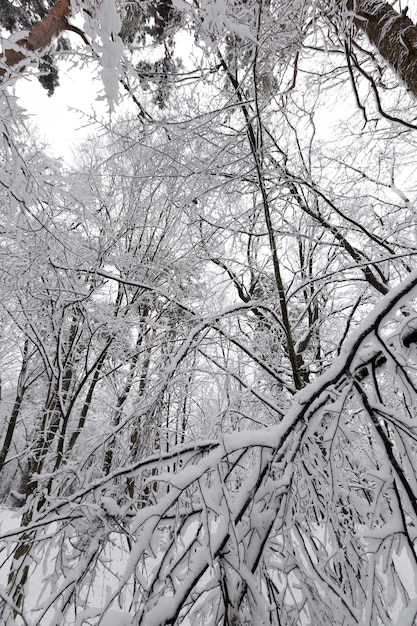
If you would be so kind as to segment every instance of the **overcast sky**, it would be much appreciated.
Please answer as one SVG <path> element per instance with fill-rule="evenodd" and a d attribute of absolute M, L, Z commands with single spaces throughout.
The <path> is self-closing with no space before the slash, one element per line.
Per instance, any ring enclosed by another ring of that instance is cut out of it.
<path fill-rule="evenodd" d="M 59 76 L 60 84 L 56 89 L 54 95 L 49 97 L 46 90 L 42 87 L 37 79 L 21 77 L 16 83 L 16 94 L 19 98 L 20 104 L 26 109 L 34 124 L 38 126 L 42 137 L 44 137 L 54 155 L 70 159 L 72 147 L 76 142 L 86 137 L 92 130 L 88 119 L 95 111 L 98 115 L 106 113 L 107 103 L 97 100 L 103 87 L 99 78 L 94 79 L 94 75 L 90 70 L 60 65 L 61 69 Z"/>

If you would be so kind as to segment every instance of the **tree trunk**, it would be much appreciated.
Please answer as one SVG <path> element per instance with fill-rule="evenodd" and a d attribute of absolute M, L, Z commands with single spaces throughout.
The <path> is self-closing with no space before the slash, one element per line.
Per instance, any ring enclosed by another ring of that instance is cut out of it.
<path fill-rule="evenodd" d="M 71 14 L 71 0 L 58 0 L 44 19 L 36 22 L 30 31 L 28 36 L 19 40 L 8 48 L 6 47 L 3 52 L 3 57 L 0 62 L 3 67 L 0 67 L 0 83 L 5 75 L 9 74 L 9 68 L 13 68 L 25 60 L 30 60 L 31 53 L 41 51 L 47 47 L 55 37 L 68 27 L 67 17 Z"/>
<path fill-rule="evenodd" d="M 386 2 L 379 0 L 347 0 L 347 9 L 355 12 L 354 25 L 366 34 L 370 41 L 389 65 L 394 69 L 410 91 L 417 97 L 417 28 L 410 18 L 406 16 L 407 8 L 399 13 Z"/>
<path fill-rule="evenodd" d="M 2 472 L 13 438 L 14 433 L 21 406 L 26 389 L 26 378 L 28 365 L 30 356 L 29 355 L 29 340 L 26 338 L 24 345 L 22 363 L 17 385 L 16 396 L 3 443 L 0 453 L 0 473 Z"/>

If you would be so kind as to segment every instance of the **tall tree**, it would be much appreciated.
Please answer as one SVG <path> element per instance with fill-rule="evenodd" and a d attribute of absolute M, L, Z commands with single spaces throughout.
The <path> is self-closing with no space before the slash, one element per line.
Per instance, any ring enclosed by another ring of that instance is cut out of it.
<path fill-rule="evenodd" d="M 1 534 L 11 548 L 6 590 L 1 592 L 1 617 L 5 624 L 121 621 L 126 624 L 368 624 L 413 622 L 417 590 L 404 573 L 417 570 L 414 539 L 417 511 L 415 463 L 416 228 L 414 175 L 416 105 L 390 68 L 413 90 L 398 42 L 414 34 L 408 16 L 381 2 L 209 2 L 198 5 L 159 3 L 117 4 L 106 0 L 97 6 L 80 3 L 86 22 L 80 40 L 93 59 L 101 58 L 108 99 L 115 102 L 119 78 L 134 110 L 129 119 L 110 120 L 80 153 L 78 166 L 69 174 L 43 155 L 26 134 L 13 100 L 7 98 L 7 76 L 30 63 L 28 43 L 40 27 L 50 39 L 62 28 L 51 28 L 51 17 L 65 5 L 45 6 L 45 14 L 19 45 L 17 65 L 5 56 L 2 92 L 2 269 L 0 285 L 5 327 L 11 329 L 1 354 L 13 354 L 14 362 L 3 357 L 1 406 L 5 435 L 0 452 L 4 495 L 14 468 L 22 488 L 13 495 L 23 503 L 22 527 Z M 177 29 L 194 35 L 193 55 L 180 67 L 173 57 Z M 34 599 L 30 584 L 34 576 L 43 577 L 43 593 Z M 157 62 L 143 56 L 148 43 Z M 119 30 L 126 43 L 123 64 Z M 408 38 L 400 45 L 412 57 Z M 395 43 L 386 51 L 386 32 Z"/>

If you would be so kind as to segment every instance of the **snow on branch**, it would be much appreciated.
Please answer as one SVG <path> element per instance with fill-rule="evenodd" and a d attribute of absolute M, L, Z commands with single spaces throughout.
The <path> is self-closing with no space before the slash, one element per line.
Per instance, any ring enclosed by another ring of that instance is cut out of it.
<path fill-rule="evenodd" d="M 39 52 L 48 47 L 52 40 L 68 27 L 68 23 L 67 19 L 71 12 L 71 0 L 58 0 L 45 17 L 41 20 L 36 22 L 28 34 L 15 42 L 3 41 L 3 57 L 0 61 L 0 81 L 9 74 L 12 69 L 16 71 L 21 71 L 28 61 L 30 61 L 34 52 Z"/>
<path fill-rule="evenodd" d="M 45 550 L 54 555 L 55 570 L 46 577 L 44 598 L 38 608 L 41 621 L 48 618 L 54 625 L 75 605 L 81 620 L 95 615 L 109 620 L 117 604 L 124 608 L 123 623 L 150 626 L 181 623 L 220 624 L 224 623 L 299 624 L 301 619 L 324 624 L 360 623 L 364 610 L 379 616 L 407 608 L 409 592 L 398 559 L 417 570 L 413 545 L 417 523 L 417 475 L 412 461 L 417 441 L 415 414 L 417 410 L 417 361 L 410 331 L 416 323 L 411 304 L 417 287 L 417 271 L 384 297 L 345 344 L 343 350 L 328 371 L 295 396 L 293 406 L 279 424 L 256 431 L 231 433 L 217 440 L 183 444 L 120 468 L 92 482 L 78 474 L 79 489 L 49 495 L 50 505 L 21 530 L 2 534 L 2 541 L 17 541 L 26 548 L 25 565 L 33 570 Z M 94 576 L 106 578 L 106 590 L 97 605 L 87 600 L 98 595 Z M 400 595 L 382 600 L 380 591 L 392 582 Z"/>

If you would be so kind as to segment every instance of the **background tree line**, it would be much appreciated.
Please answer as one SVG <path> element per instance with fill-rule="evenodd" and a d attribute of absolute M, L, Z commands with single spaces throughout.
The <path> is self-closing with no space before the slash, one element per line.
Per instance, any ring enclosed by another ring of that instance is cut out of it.
<path fill-rule="evenodd" d="M 1 115 L 1 386 L 0 493 L 5 505 L 22 509 L 21 528 L 3 532 L 5 585 L 0 591 L 2 618 L 6 624 L 109 624 L 111 619 L 124 624 L 413 624 L 417 594 L 408 572 L 416 572 L 415 373 L 415 129 L 415 14 L 380 1 L 227 1 L 197 4 L 162 2 L 80 2 L 73 8 L 63 2 L 22 2 L 2 4 L 1 23 L 16 42 L 3 55 Z M 120 99 L 128 112 L 97 123 L 97 136 L 80 147 L 74 166 L 55 162 L 30 133 L 12 91 L 14 82 L 27 72 L 40 76 L 51 93 L 58 85 L 60 61 L 78 58 L 99 66 L 110 108 Z M 42 591 L 34 597 L 30 582 L 40 574 L 39 563 L 44 567 Z M 85 21 L 74 27 L 72 9 Z"/>

